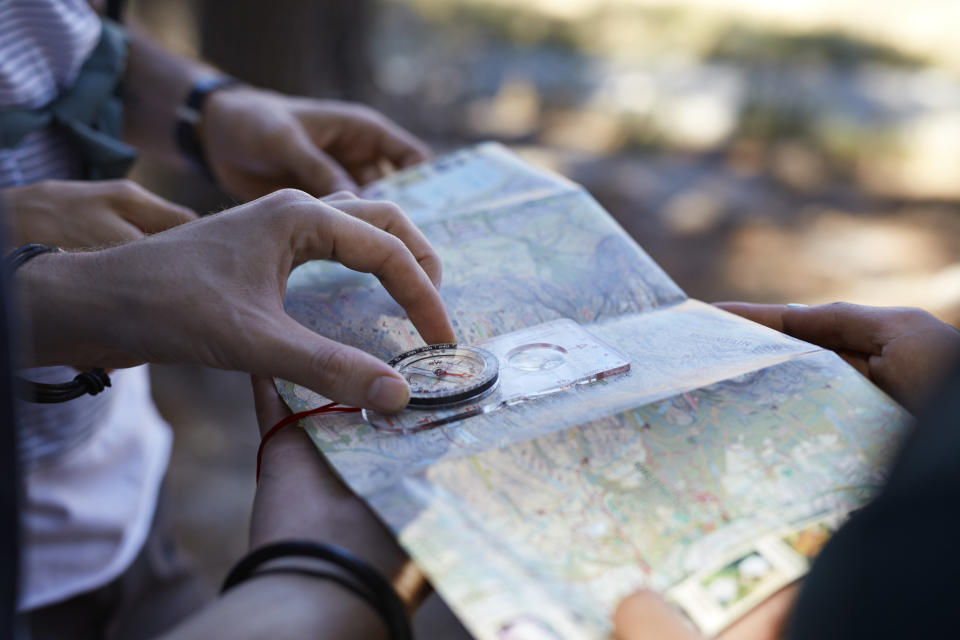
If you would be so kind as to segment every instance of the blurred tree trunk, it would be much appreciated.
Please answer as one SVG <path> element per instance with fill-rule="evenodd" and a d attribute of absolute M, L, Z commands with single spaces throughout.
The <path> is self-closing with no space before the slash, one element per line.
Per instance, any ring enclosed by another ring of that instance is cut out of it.
<path fill-rule="evenodd" d="M 374 0 L 194 0 L 197 8 L 202 56 L 227 72 L 252 84 L 288 93 L 366 101 L 372 86 L 368 47 Z"/>

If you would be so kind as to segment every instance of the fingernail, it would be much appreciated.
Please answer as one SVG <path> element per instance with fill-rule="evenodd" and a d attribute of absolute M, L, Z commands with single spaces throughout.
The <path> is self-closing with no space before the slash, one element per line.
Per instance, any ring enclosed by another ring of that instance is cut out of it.
<path fill-rule="evenodd" d="M 399 411 L 407 405 L 409 398 L 409 388 L 403 380 L 392 376 L 381 376 L 372 383 L 367 392 L 367 400 L 371 407 L 387 413 L 394 413 Z"/>
<path fill-rule="evenodd" d="M 799 303 L 788 303 L 785 305 L 789 308 L 804 308 L 809 306 L 807 304 Z"/>

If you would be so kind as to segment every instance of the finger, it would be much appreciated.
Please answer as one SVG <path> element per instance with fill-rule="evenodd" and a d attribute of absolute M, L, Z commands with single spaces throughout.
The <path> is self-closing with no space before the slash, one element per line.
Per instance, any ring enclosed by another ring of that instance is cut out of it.
<path fill-rule="evenodd" d="M 399 168 L 404 168 L 418 164 L 430 158 L 430 149 L 424 142 L 386 117 L 376 114 L 373 118 L 373 124 L 379 129 L 381 136 L 381 148 L 383 155 Z"/>
<path fill-rule="evenodd" d="M 325 152 L 317 147 L 303 130 L 297 128 L 290 131 L 283 146 L 284 150 L 283 157 L 288 170 L 292 172 L 300 182 L 302 188 L 316 196 L 320 196 L 339 191 L 357 191 L 357 185 L 345 170 Z"/>
<path fill-rule="evenodd" d="M 740 302 L 716 302 L 715 306 L 726 311 L 781 332 L 784 332 L 782 314 L 789 308 L 784 305 L 762 304 L 756 304 Z"/>
<path fill-rule="evenodd" d="M 629 596 L 620 603 L 614 614 L 615 637 L 619 640 L 697 640 L 701 637 L 691 629 L 680 615 L 657 594 L 648 590 L 640 590 Z"/>
<path fill-rule="evenodd" d="M 290 410 L 283 401 L 276 389 L 273 379 L 269 377 L 255 375 L 251 377 L 257 419 L 261 436 L 273 426 L 290 414 Z"/>
<path fill-rule="evenodd" d="M 789 307 L 785 305 L 755 304 L 736 302 L 722 302 L 715 305 L 720 308 L 821 347 L 850 355 L 855 354 L 878 354 L 887 341 L 903 323 L 905 309 L 860 306 L 848 303 L 835 303 L 810 307 Z"/>
<path fill-rule="evenodd" d="M 311 389 L 336 402 L 351 406 L 364 407 L 391 414 L 403 410 L 409 399 L 409 389 L 404 379 L 392 368 L 378 359 L 358 349 L 338 343 L 313 332 L 288 317 L 278 319 L 275 329 L 264 341 L 264 363 L 254 370 L 286 379 Z"/>
<path fill-rule="evenodd" d="M 396 236 L 378 228 L 360 219 L 345 215 L 337 228 L 344 241 L 338 241 L 334 258 L 349 268 L 374 274 L 394 299 L 405 311 L 426 342 L 434 344 L 455 341 L 455 336 L 444 305 L 432 281 L 406 244 Z"/>
<path fill-rule="evenodd" d="M 302 216 L 298 221 L 303 227 L 296 235 L 301 238 L 322 240 L 311 247 L 307 242 L 300 247 L 301 255 L 296 256 L 297 263 L 307 259 L 334 259 L 350 269 L 375 275 L 398 304 L 403 308 L 425 341 L 433 344 L 455 341 L 455 335 L 444 305 L 435 287 L 406 244 L 397 237 L 366 222 L 320 202 L 315 202 L 315 206 L 304 206 L 297 210 Z"/>
<path fill-rule="evenodd" d="M 355 200 L 336 203 L 337 208 L 399 238 L 407 247 L 435 286 L 439 288 L 442 277 L 442 263 L 429 241 L 398 206 L 390 202 L 363 200 Z"/>
<path fill-rule="evenodd" d="M 814 307 L 796 308 L 787 308 L 783 315 L 784 331 L 795 337 L 818 345 L 828 349 L 839 351 L 851 351 L 867 354 L 878 354 L 882 352 L 883 347 L 896 333 L 901 324 L 901 315 L 904 310 L 892 308 L 869 307 L 845 303 L 833 303 Z"/>
<path fill-rule="evenodd" d="M 118 206 L 118 211 L 123 218 L 147 234 L 156 233 L 198 219 L 197 214 L 189 209 L 171 202 L 153 193 L 134 182 L 125 180 L 120 182 L 112 194 L 112 199 Z"/>

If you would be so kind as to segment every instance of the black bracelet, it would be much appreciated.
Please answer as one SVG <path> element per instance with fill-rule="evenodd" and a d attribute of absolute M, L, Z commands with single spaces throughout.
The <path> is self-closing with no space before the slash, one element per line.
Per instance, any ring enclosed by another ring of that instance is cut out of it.
<path fill-rule="evenodd" d="M 178 108 L 176 124 L 174 133 L 178 149 L 193 169 L 200 173 L 213 182 L 216 182 L 198 133 L 198 125 L 201 120 L 203 107 L 209 95 L 214 91 L 237 84 L 239 80 L 229 76 L 216 76 L 200 80 L 194 85 L 183 104 Z"/>
<path fill-rule="evenodd" d="M 89 371 L 79 373 L 72 381 L 58 384 L 38 383 L 22 379 L 18 376 L 14 376 L 14 392 L 17 397 L 28 402 L 47 404 L 67 402 L 85 395 L 96 395 L 112 385 L 109 376 L 103 368 L 95 368 Z"/>
<path fill-rule="evenodd" d="M 87 394 L 96 395 L 112 384 L 104 368 L 95 368 L 88 372 L 81 372 L 70 382 L 58 384 L 35 383 L 14 376 L 14 392 L 20 399 L 37 403 L 58 403 L 68 401 Z M 31 259 L 42 254 L 63 252 L 60 248 L 38 244 L 26 244 L 9 253 L 5 260 L 9 275 Z"/>
<path fill-rule="evenodd" d="M 221 593 L 254 576 L 256 569 L 267 562 L 278 558 L 295 556 L 315 558 L 329 562 L 346 571 L 358 584 L 347 586 L 342 577 L 324 572 L 287 568 L 278 568 L 267 570 L 271 573 L 296 573 L 329 579 L 347 587 L 351 591 L 368 602 L 380 615 L 386 625 L 391 638 L 395 640 L 411 640 L 412 634 L 404 606 L 398 595 L 386 580 L 368 564 L 345 549 L 333 545 L 305 540 L 293 540 L 275 543 L 256 549 L 243 558 L 229 573 L 223 585 Z"/>
<path fill-rule="evenodd" d="M 18 247 L 7 255 L 5 259 L 9 273 L 11 274 L 28 261 L 37 256 L 48 253 L 58 253 L 63 251 L 58 247 L 32 243 Z"/>

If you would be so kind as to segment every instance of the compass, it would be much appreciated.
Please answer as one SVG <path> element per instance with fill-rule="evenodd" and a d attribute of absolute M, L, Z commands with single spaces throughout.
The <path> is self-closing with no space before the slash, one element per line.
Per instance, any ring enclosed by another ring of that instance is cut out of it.
<path fill-rule="evenodd" d="M 446 406 L 460 403 L 480 397 L 494 388 L 499 376 L 499 364 L 496 356 L 482 348 L 451 343 L 424 346 L 399 355 L 389 362 L 408 382 L 410 389 L 409 407 L 413 408 Z"/>

